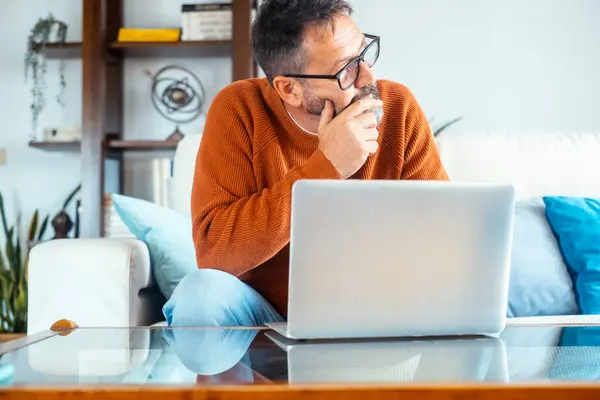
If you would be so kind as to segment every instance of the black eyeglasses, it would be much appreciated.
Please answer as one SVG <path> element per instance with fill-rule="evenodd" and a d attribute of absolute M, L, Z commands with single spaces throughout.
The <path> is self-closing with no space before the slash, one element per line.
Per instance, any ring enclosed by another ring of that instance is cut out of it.
<path fill-rule="evenodd" d="M 365 37 L 372 40 L 365 48 L 359 56 L 348 63 L 338 72 L 334 75 L 314 75 L 292 74 L 285 74 L 284 77 L 297 78 L 320 79 L 336 79 L 341 89 L 345 90 L 354 85 L 360 73 L 360 66 L 361 62 L 365 62 L 370 69 L 376 62 L 380 53 L 380 37 L 375 35 L 365 34 Z"/>

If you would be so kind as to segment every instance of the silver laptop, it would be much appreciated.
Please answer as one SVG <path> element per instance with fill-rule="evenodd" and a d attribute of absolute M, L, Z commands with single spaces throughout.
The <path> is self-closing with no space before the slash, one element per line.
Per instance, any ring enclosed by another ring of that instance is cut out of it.
<path fill-rule="evenodd" d="M 504 330 L 506 319 L 515 198 L 514 188 L 510 184 L 424 181 L 301 180 L 292 189 L 292 202 L 288 313 L 287 323 L 267 324 L 270 328 L 290 339 L 331 339 L 453 335 L 479 335 L 498 336 Z"/>

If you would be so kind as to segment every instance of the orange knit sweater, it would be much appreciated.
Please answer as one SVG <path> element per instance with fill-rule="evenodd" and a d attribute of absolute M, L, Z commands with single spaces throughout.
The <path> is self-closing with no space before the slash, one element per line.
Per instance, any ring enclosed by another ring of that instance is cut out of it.
<path fill-rule="evenodd" d="M 194 240 L 199 268 L 218 269 L 232 274 L 248 284 L 266 298 L 284 317 L 287 313 L 289 240 L 290 236 L 291 189 L 294 182 L 301 179 L 341 179 L 330 162 L 318 148 L 318 138 L 301 130 L 291 119 L 278 95 L 265 79 L 252 79 L 231 84 L 217 95 L 210 107 L 196 164 L 191 203 Z M 447 180 L 447 175 L 440 161 L 438 151 L 425 116 L 409 90 L 400 84 L 379 80 L 378 86 L 384 105 L 384 117 L 380 128 L 379 149 L 351 179 L 388 179 Z"/>

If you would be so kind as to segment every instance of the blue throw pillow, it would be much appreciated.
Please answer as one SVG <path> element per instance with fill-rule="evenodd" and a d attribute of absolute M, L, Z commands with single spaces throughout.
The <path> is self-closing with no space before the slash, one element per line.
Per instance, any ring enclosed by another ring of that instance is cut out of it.
<path fill-rule="evenodd" d="M 544 198 L 546 206 L 546 214 L 559 243 L 560 248 L 572 275 L 577 298 L 582 314 L 600 314 L 600 199 L 558 196 L 549 196 Z"/>
<path fill-rule="evenodd" d="M 555 237 L 545 215 L 545 206 L 541 196 L 529 199 L 518 201 L 515 208 L 515 213 L 509 291 L 508 317 L 579 314 L 571 279 L 563 259 Z"/>
<path fill-rule="evenodd" d="M 173 291 L 184 276 L 197 269 L 195 250 L 192 238 L 192 231 L 191 217 L 147 201 L 117 194 L 113 194 L 112 199 L 115 209 L 124 223 L 135 236 L 147 245 L 150 254 L 152 271 L 158 286 L 165 298 L 169 299 Z"/>

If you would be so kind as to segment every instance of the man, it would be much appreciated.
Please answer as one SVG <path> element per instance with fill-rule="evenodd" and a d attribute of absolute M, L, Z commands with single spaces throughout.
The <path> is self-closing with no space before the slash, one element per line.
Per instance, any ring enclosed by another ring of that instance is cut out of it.
<path fill-rule="evenodd" d="M 231 325 L 258 325 L 284 319 L 287 307 L 291 196 L 292 184 L 301 179 L 386 179 L 447 180 L 446 174 L 425 116 L 409 90 L 400 84 L 375 79 L 373 67 L 379 56 L 380 44 L 378 37 L 362 33 L 351 18 L 352 8 L 344 0 L 265 0 L 257 15 L 252 32 L 255 57 L 268 78 L 236 82 L 222 90 L 215 98 L 209 110 L 197 161 L 191 203 L 194 239 L 199 269 L 182 280 L 163 310 L 169 324 L 181 326 Z"/>

